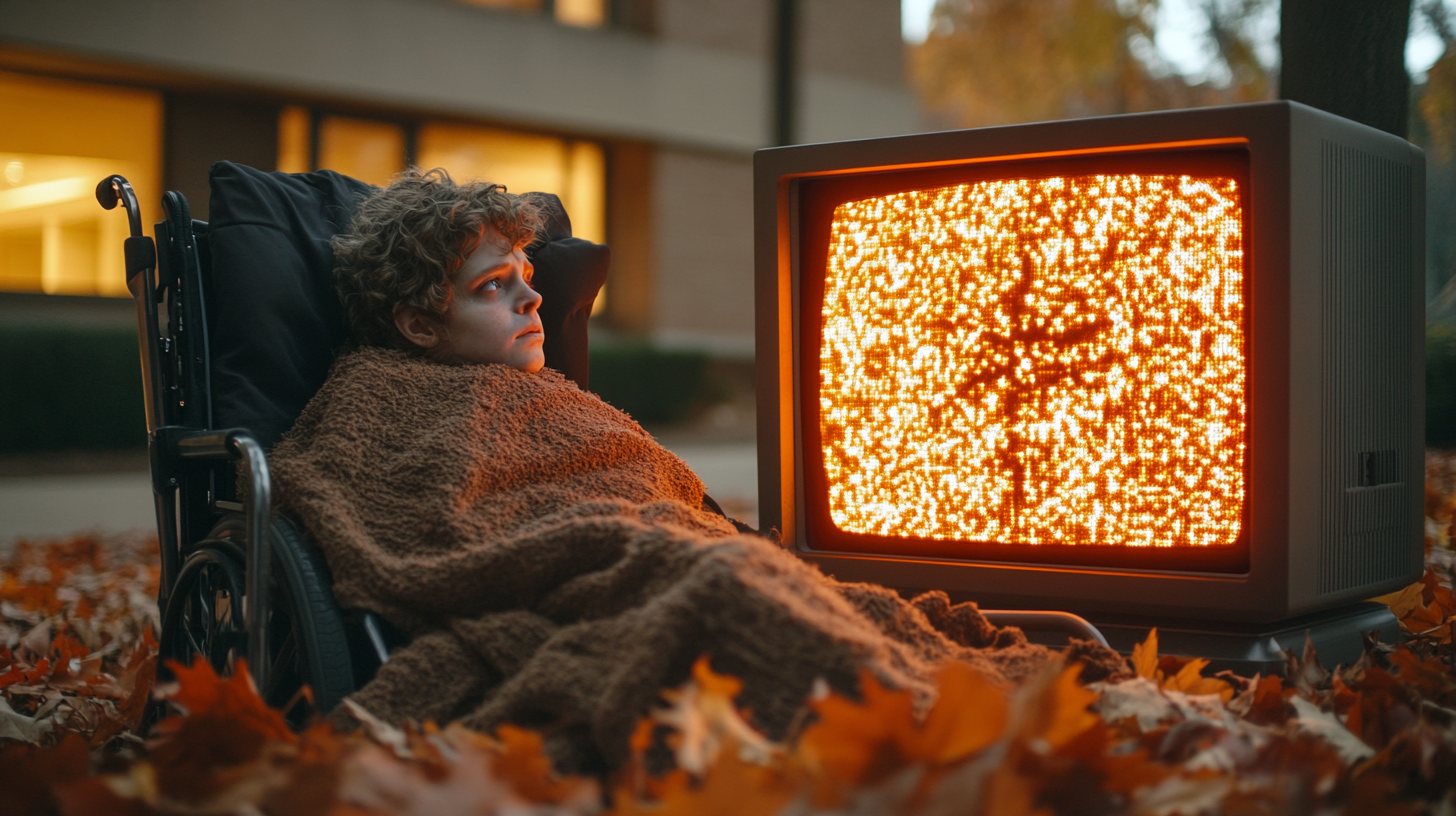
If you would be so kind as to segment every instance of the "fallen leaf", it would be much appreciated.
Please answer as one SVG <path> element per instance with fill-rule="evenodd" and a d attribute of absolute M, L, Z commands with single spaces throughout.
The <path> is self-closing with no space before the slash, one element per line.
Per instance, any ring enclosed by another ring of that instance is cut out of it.
<path fill-rule="evenodd" d="M 950 661 L 943 667 L 937 678 L 938 695 L 922 726 L 896 735 L 901 739 L 899 748 L 903 756 L 910 761 L 942 765 L 957 762 L 984 749 L 1002 736 L 1008 721 L 1008 703 L 1005 691 L 968 664 L 960 661 Z"/>
<path fill-rule="evenodd" d="M 518 795 L 530 802 L 541 803 L 563 803 L 580 797 L 583 783 L 581 778 L 563 778 L 556 773 L 544 752 L 541 734 L 506 725 L 498 729 L 495 736 L 499 746 L 491 762 L 492 772 L 509 786 Z"/>
<path fill-rule="evenodd" d="M 1131 661 L 1138 677 L 1153 680 L 1157 680 L 1158 654 L 1157 628 L 1152 628 L 1143 643 L 1134 645 Z"/>
<path fill-rule="evenodd" d="M 814 769 L 833 785 L 847 787 L 872 784 L 898 769 L 905 762 L 899 746 L 911 740 L 914 726 L 913 700 L 910 692 L 888 690 L 868 671 L 861 673 L 859 688 L 861 698 L 858 702 L 833 693 L 811 704 L 818 720 L 806 729 L 798 743 L 799 750 Z"/>
<path fill-rule="evenodd" d="M 785 763 L 760 764 L 745 761 L 734 736 L 730 734 L 724 737 L 723 750 L 719 752 L 717 761 L 699 778 L 680 770 L 672 772 L 661 782 L 656 801 L 645 803 L 637 801 L 630 788 L 622 791 L 611 813 L 620 815 L 653 814 L 660 816 L 769 816 L 783 812 L 788 804 L 798 798 L 809 798 L 806 775 L 793 765 Z"/>
<path fill-rule="evenodd" d="M 1099 723 L 1099 716 L 1088 710 L 1098 695 L 1078 682 L 1082 666 L 1074 664 L 1057 671 L 1047 671 L 1038 679 L 1031 682 L 1023 689 L 1022 696 L 1020 736 L 1029 742 L 1038 743 L 1052 749 L 1059 748 L 1087 729 Z"/>
<path fill-rule="evenodd" d="M 1292 719 L 1299 731 L 1318 737 L 1335 748 L 1344 762 L 1350 764 L 1369 758 L 1375 754 L 1374 749 L 1348 730 L 1333 714 L 1321 710 L 1319 706 L 1300 696 L 1289 698 L 1296 714 Z"/>

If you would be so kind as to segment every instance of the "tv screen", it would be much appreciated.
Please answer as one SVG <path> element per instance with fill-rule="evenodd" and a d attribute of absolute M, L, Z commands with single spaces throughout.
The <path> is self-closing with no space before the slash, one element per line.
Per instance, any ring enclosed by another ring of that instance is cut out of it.
<path fill-rule="evenodd" d="M 839 576 L 919 589 L 949 589 L 1010 605 L 1272 619 L 1371 594 L 1415 578 L 1420 562 L 1421 155 L 1402 140 L 1289 102 L 765 150 L 756 157 L 761 519 L 783 530 L 787 544 Z"/>

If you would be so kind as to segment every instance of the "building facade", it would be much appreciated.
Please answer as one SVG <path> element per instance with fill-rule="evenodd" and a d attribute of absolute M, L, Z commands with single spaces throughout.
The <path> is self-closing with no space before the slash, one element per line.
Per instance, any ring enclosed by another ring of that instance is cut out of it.
<path fill-rule="evenodd" d="M 0 0 L 0 293 L 0 317 L 69 304 L 104 311 L 109 297 L 125 312 L 120 253 L 123 218 L 97 208 L 90 190 L 107 173 L 125 173 L 153 211 L 163 188 L 185 192 L 198 218 L 207 218 L 207 167 L 220 158 L 288 172 L 328 167 L 378 184 L 409 164 L 561 195 L 579 235 L 612 244 L 615 260 L 598 321 L 612 332 L 741 359 L 751 356 L 753 320 L 751 153 L 774 142 L 781 0 L 250 0 L 226 3 L 185 0 Z M 899 0 L 796 0 L 791 121 L 794 141 L 811 142 L 907 133 L 920 129 L 920 114 L 904 80 Z"/>

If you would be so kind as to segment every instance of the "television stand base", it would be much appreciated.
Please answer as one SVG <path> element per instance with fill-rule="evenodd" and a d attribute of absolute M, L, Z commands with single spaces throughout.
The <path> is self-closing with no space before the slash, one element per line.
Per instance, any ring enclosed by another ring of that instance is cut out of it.
<path fill-rule="evenodd" d="M 1284 674 L 1286 663 L 1283 651 L 1303 652 L 1307 632 L 1323 665 L 1327 668 L 1355 662 L 1363 652 L 1363 634 L 1376 631 L 1381 642 L 1392 644 L 1403 640 L 1396 618 L 1384 604 L 1364 601 L 1278 622 L 1254 624 L 1088 615 L 1089 620 L 1101 631 L 1112 648 L 1129 655 L 1135 645 L 1144 641 L 1152 627 L 1157 627 L 1159 653 L 1209 659 L 1208 674 L 1228 669 L 1242 676 Z M 1028 630 L 1029 640 L 1048 645 L 1065 645 L 1066 636 Z"/>

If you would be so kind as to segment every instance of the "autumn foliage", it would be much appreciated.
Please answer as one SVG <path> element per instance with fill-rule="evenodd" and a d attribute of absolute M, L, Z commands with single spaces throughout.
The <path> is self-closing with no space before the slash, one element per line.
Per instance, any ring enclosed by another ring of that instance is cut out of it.
<path fill-rule="evenodd" d="M 150 629 L 156 611 L 142 602 L 155 588 L 155 572 L 134 565 L 145 552 L 137 544 L 86 537 L 18 548 L 0 583 L 7 647 L 0 655 L 0 789 L 6 813 L 99 813 L 442 814 L 465 813 L 750 814 L 905 813 L 909 814 L 1448 813 L 1456 806 L 1456 685 L 1451 535 L 1456 508 L 1456 460 L 1437 456 L 1428 464 L 1428 571 L 1421 581 L 1386 598 L 1410 637 L 1398 647 L 1372 641 L 1356 664 L 1326 671 L 1310 649 L 1289 656 L 1283 677 L 1208 676 L 1206 660 L 1159 654 L 1156 631 L 1130 656 L 1137 677 L 1116 683 L 1081 683 L 1079 665 L 1056 666 L 1012 689 L 956 662 L 943 668 L 936 702 L 919 712 L 911 696 L 864 675 L 856 700 L 823 691 L 807 700 L 798 726 L 781 742 L 761 736 L 735 704 L 740 681 L 714 672 L 708 656 L 639 723 L 628 764 L 601 778 L 556 775 L 536 732 L 508 726 L 491 735 L 427 722 L 396 728 L 353 706 L 361 731 L 341 734 L 323 720 L 294 733 L 281 713 L 264 705 L 243 669 L 219 678 L 208 665 L 172 666 L 178 682 L 156 690 L 173 712 L 143 741 L 134 733 L 154 675 Z"/>

